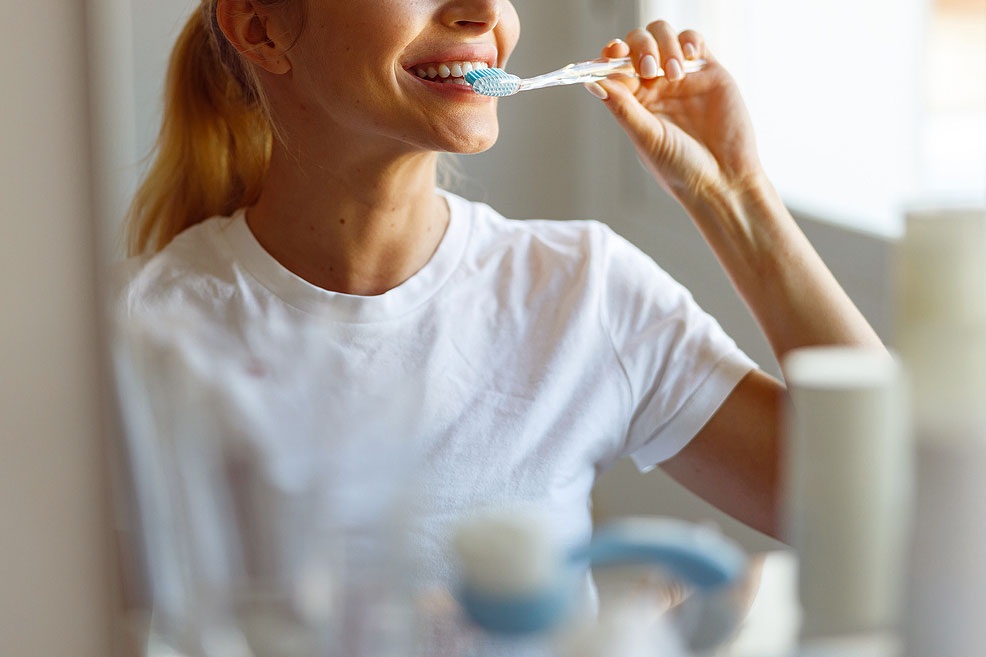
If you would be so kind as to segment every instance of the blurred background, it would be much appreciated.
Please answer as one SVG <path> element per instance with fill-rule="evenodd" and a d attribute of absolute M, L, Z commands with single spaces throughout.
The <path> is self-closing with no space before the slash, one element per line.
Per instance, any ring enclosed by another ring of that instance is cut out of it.
<path fill-rule="evenodd" d="M 98 312 L 105 265 L 122 257 L 120 222 L 157 132 L 163 78 L 170 49 L 194 0 L 2 0 L 10 47 L 0 103 L 0 199 L 4 231 L 0 264 L 3 393 L 0 405 L 0 655 L 110 655 L 115 592 L 104 446 L 112 432 Z M 605 42 L 657 17 L 703 32 L 720 60 L 736 77 L 750 108 L 767 171 L 817 249 L 880 334 L 892 344 L 890 270 L 904 211 L 917 206 L 982 205 L 986 202 L 986 1 L 980 0 L 516 0 L 524 32 L 510 69 L 525 77 L 595 56 Z M 454 190 L 517 218 L 600 219 L 641 247 L 682 283 L 764 369 L 779 373 L 766 342 L 687 217 L 649 178 L 606 110 L 579 88 L 558 88 L 501 101 L 501 142 L 487 154 L 459 159 L 463 175 Z M 599 518 L 640 512 L 714 520 L 751 550 L 777 549 L 780 545 L 724 517 L 655 471 L 641 476 L 626 462 L 605 475 L 598 486 L 594 508 Z"/>

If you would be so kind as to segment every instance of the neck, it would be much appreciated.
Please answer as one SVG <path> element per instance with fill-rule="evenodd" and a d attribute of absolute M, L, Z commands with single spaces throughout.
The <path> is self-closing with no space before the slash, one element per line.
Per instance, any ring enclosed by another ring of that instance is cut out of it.
<path fill-rule="evenodd" d="M 378 295 L 404 282 L 428 262 L 443 237 L 449 218 L 445 202 L 435 194 L 437 153 L 430 152 L 372 155 L 349 144 L 337 146 L 331 154 L 320 157 L 303 148 L 290 153 L 275 139 L 270 166 L 259 201 L 247 211 L 248 226 L 262 246 L 287 269 L 316 286 L 349 294 Z"/>

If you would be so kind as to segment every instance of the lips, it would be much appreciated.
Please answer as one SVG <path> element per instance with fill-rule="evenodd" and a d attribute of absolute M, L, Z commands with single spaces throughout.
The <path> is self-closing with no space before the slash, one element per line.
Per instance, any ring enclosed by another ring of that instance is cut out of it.
<path fill-rule="evenodd" d="M 450 93 L 462 100 L 474 97 L 477 101 L 482 99 L 479 95 L 472 93 L 472 87 L 464 79 L 465 74 L 473 70 L 495 67 L 497 62 L 497 48 L 491 44 L 475 45 L 422 49 L 418 54 L 406 60 L 414 63 L 402 64 L 406 72 L 431 89 L 445 93 Z"/>

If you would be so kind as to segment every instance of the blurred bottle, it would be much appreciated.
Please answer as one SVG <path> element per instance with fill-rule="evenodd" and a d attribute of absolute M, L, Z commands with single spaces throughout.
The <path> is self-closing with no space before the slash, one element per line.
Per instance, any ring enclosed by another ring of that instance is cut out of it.
<path fill-rule="evenodd" d="M 827 645 L 859 645 L 866 655 L 885 655 L 886 646 L 892 646 L 899 619 L 910 481 L 910 448 L 902 404 L 900 368 L 893 357 L 881 349 L 830 346 L 800 349 L 790 353 L 783 363 L 791 400 L 788 416 L 788 487 L 787 536 L 799 555 L 798 590 L 803 611 L 802 650 L 805 654 L 857 654 L 825 651 Z"/>
<path fill-rule="evenodd" d="M 900 246 L 898 277 L 898 346 L 910 375 L 916 450 L 916 491 L 914 525 L 909 569 L 905 642 L 908 657 L 967 657 L 986 654 L 986 419 L 986 212 L 950 210 L 915 212 L 908 216 L 906 234 Z"/>

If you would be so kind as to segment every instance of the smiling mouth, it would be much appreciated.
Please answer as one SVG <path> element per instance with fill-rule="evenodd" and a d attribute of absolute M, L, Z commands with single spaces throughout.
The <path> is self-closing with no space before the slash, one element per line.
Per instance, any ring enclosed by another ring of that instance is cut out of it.
<path fill-rule="evenodd" d="M 484 62 L 455 61 L 447 62 L 421 64 L 408 69 L 412 73 L 423 80 L 440 84 L 450 84 L 470 86 L 464 79 L 465 74 L 472 71 L 489 68 L 488 64 Z"/>

